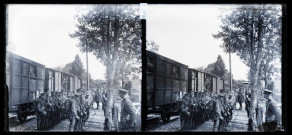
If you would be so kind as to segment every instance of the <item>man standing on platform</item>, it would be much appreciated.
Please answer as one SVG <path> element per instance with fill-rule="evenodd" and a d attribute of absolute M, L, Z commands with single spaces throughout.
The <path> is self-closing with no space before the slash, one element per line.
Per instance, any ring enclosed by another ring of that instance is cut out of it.
<path fill-rule="evenodd" d="M 120 123 L 121 127 L 120 130 L 123 131 L 135 131 L 136 126 L 135 125 L 135 120 L 136 116 L 134 107 L 131 100 L 129 98 L 128 91 L 123 89 L 120 89 L 119 92 L 120 97 L 123 99 L 121 106 L 121 125 Z M 128 119 L 127 115 L 128 116 L 129 114 L 130 118 Z"/>
<path fill-rule="evenodd" d="M 280 108 L 275 100 L 272 96 L 272 91 L 268 89 L 264 89 L 264 99 L 265 97 L 268 101 L 267 100 L 266 113 L 266 121 L 263 125 L 265 131 L 274 131 L 281 130 L 282 122 L 282 112 Z"/>

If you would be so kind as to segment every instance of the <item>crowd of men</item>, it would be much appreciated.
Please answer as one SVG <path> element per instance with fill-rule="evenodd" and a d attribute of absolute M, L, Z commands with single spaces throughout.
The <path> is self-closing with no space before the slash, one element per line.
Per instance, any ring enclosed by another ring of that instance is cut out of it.
<path fill-rule="evenodd" d="M 231 120 L 233 116 L 233 112 L 236 107 L 236 103 L 239 103 L 239 110 L 242 110 L 242 104 L 245 103 L 245 109 L 247 113 L 248 119 L 250 114 L 251 94 L 251 89 L 241 87 L 238 91 L 224 93 L 224 92 L 217 93 L 199 92 L 195 92 L 193 91 L 184 95 L 182 99 L 181 106 L 181 126 L 183 131 L 193 129 L 207 120 L 211 119 L 214 123 L 213 127 L 213 131 L 220 132 L 227 131 L 227 127 Z M 263 93 L 264 97 L 257 101 L 256 114 L 256 118 L 253 131 L 278 131 L 282 129 L 281 125 L 282 123 L 282 112 L 277 103 L 272 96 L 272 91 L 264 88 Z M 248 129 L 249 127 L 249 121 L 247 121 Z"/>
<path fill-rule="evenodd" d="M 79 89 L 75 92 L 66 92 L 62 91 L 60 92 L 52 91 L 50 96 L 46 93 L 41 93 L 40 97 L 37 100 L 37 129 L 40 130 L 47 130 L 51 129 L 62 121 L 68 119 L 70 122 L 69 131 L 84 131 L 83 126 L 85 125 L 85 121 L 88 120 L 89 116 L 89 111 L 92 103 L 90 97 L 89 93 L 87 93 L 81 89 Z"/>
<path fill-rule="evenodd" d="M 225 94 L 218 93 L 220 94 L 213 94 L 206 92 L 196 92 L 192 91 L 191 93 L 185 94 L 183 98 L 182 97 L 181 111 L 182 109 L 181 118 L 181 124 L 182 130 L 189 130 L 193 129 L 199 125 L 210 119 L 214 120 L 214 125 L 213 130 L 216 131 L 224 131 L 226 127 L 232 118 L 232 113 L 233 109 L 235 106 L 235 97 L 229 93 L 224 95 Z"/>
<path fill-rule="evenodd" d="M 85 123 L 89 118 L 90 112 L 93 108 L 93 103 L 96 102 L 97 104 L 97 109 L 100 110 L 100 102 L 102 105 L 102 110 L 104 111 L 104 115 L 106 115 L 105 113 L 107 97 L 107 92 L 102 92 L 98 89 L 91 94 L 86 91 L 81 89 L 77 89 L 76 92 L 58 92 L 52 91 L 50 96 L 46 93 L 41 93 L 40 97 L 36 100 L 37 106 L 37 130 L 41 131 L 42 130 L 47 130 L 51 129 L 62 121 L 67 119 L 70 121 L 69 130 L 73 132 L 84 131 L 83 127 Z M 112 109 L 113 117 L 113 123 L 116 131 L 135 131 L 136 127 L 135 119 L 136 117 L 136 113 L 133 105 L 129 97 L 127 90 L 119 89 L 119 98 L 114 98 L 114 105 Z"/>

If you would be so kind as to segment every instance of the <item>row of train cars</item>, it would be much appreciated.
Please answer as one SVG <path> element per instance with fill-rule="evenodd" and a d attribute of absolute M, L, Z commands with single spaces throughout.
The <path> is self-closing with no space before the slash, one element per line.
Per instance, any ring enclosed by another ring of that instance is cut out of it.
<path fill-rule="evenodd" d="M 147 50 L 147 90 L 147 114 L 154 113 L 160 113 L 163 121 L 169 121 L 170 117 L 176 114 L 180 111 L 179 102 L 182 98 L 183 95 L 192 91 L 202 91 L 217 92 L 224 89 L 224 80 L 221 79 L 213 75 L 190 68 L 186 65 Z M 82 79 L 76 77 L 65 73 L 48 68 L 41 64 L 7 51 L 6 60 L 6 83 L 8 87 L 8 100 L 9 112 L 17 112 L 19 121 L 25 121 L 27 116 L 35 114 L 36 109 L 34 100 L 39 97 L 40 93 L 49 93 L 52 91 L 66 91 L 72 92 L 82 87 Z"/>
<path fill-rule="evenodd" d="M 158 54 L 150 51 L 146 51 L 147 61 L 147 87 L 146 91 L 147 95 L 146 97 L 147 101 L 147 114 L 161 114 L 161 119 L 165 122 L 169 121 L 171 116 L 179 114 L 180 108 L 180 101 L 183 95 L 192 91 L 199 92 L 207 91 L 212 93 L 219 92 L 224 89 L 224 81 L 220 78 L 213 75 L 196 70 L 188 67 L 188 66 L 168 58 Z"/>
<path fill-rule="evenodd" d="M 6 59 L 6 84 L 8 87 L 8 104 L 9 112 L 17 112 L 18 118 L 20 122 L 25 121 L 28 115 L 34 115 L 36 111 L 35 100 L 39 97 L 40 93 L 46 93 L 50 94 L 51 91 L 58 91 L 56 92 L 64 91 L 71 92 L 79 88 L 81 88 L 82 84 L 82 79 L 76 77 L 71 75 L 48 68 L 41 64 L 10 52 L 7 52 Z"/>

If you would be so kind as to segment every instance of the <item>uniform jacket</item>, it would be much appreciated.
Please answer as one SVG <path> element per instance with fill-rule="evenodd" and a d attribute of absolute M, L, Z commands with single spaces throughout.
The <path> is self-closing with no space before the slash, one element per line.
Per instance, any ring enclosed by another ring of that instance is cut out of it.
<path fill-rule="evenodd" d="M 275 121 L 279 124 L 277 125 L 281 125 L 282 116 L 282 112 L 280 108 L 278 106 L 276 101 L 272 98 L 270 99 L 269 99 L 267 103 L 266 114 L 266 121 L 268 122 Z"/>
<path fill-rule="evenodd" d="M 37 112 L 43 114 L 44 114 L 45 110 L 45 101 L 44 101 L 40 99 L 38 99 L 37 102 Z"/>
<path fill-rule="evenodd" d="M 122 102 L 121 108 L 122 106 L 121 115 L 121 119 L 125 119 L 129 113 L 130 117 L 129 121 L 130 123 L 134 122 L 135 118 L 135 110 L 133 105 L 131 101 L 129 100 L 131 99 L 124 99 Z"/>

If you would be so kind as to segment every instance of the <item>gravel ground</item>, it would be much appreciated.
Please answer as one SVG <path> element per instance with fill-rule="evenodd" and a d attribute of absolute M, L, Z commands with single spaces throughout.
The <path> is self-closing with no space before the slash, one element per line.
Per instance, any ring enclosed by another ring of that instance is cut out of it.
<path fill-rule="evenodd" d="M 35 132 L 37 127 L 36 122 L 36 117 L 34 116 L 28 116 L 26 121 L 22 123 L 19 123 L 18 118 L 17 120 L 17 116 L 13 116 L 15 117 L 10 117 L 9 120 L 9 131 L 12 132 Z"/>

